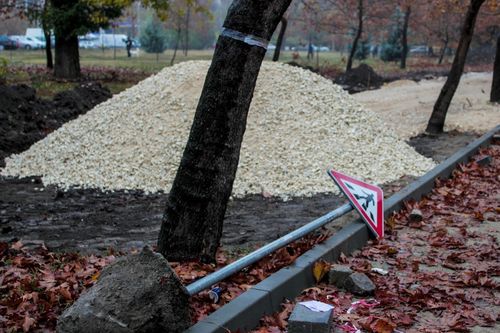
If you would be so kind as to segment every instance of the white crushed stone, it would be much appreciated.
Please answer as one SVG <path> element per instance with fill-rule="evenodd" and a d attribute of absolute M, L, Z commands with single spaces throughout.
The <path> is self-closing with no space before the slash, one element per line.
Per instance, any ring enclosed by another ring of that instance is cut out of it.
<path fill-rule="evenodd" d="M 434 166 L 433 161 L 420 155 L 404 142 L 372 112 L 364 108 L 339 87 L 321 76 L 299 68 L 272 62 L 264 62 L 258 80 L 248 118 L 233 195 L 239 197 L 249 194 L 267 192 L 285 199 L 291 196 L 306 196 L 323 192 L 336 192 L 336 187 L 326 174 L 326 169 L 331 167 L 353 176 L 379 184 L 397 179 L 404 175 L 420 176 Z M 139 189 L 148 192 L 169 191 L 183 151 L 208 67 L 209 61 L 189 61 L 167 68 L 97 106 L 87 113 L 61 127 L 23 153 L 9 157 L 1 174 L 8 176 L 43 176 L 44 184 L 56 184 L 66 189 L 70 187 L 99 188 L 104 190 Z"/>

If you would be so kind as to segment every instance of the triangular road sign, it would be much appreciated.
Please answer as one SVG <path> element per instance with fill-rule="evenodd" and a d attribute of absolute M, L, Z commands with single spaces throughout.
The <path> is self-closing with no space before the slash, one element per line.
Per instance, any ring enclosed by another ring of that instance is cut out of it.
<path fill-rule="evenodd" d="M 383 192 L 379 187 L 366 183 L 331 169 L 328 173 L 339 187 L 343 193 L 347 196 L 353 206 L 361 215 L 363 219 L 378 238 L 382 238 L 384 235 Z"/>

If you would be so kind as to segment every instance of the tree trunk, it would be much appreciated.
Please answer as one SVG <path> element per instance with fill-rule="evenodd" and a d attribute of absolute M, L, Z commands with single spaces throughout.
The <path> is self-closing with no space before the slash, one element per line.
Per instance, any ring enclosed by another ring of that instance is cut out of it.
<path fill-rule="evenodd" d="M 281 20 L 281 24 L 280 31 L 278 37 L 275 51 L 273 57 L 272 61 L 277 61 L 279 60 L 280 52 L 282 48 L 284 37 L 287 26 L 287 19 L 283 17 Z"/>
<path fill-rule="evenodd" d="M 45 44 L 46 62 L 46 67 L 49 69 L 53 69 L 54 66 L 53 61 L 52 52 L 51 47 L 52 49 L 51 40 L 51 35 L 49 30 L 48 34 L 44 29 Z"/>
<path fill-rule="evenodd" d="M 42 24 L 43 32 L 45 40 L 46 65 L 47 69 L 53 69 L 54 66 L 53 63 L 51 39 L 51 34 L 50 29 L 47 24 L 47 13 L 49 2 L 50 1 L 45 1 L 43 9 L 42 20 Z"/>
<path fill-rule="evenodd" d="M 363 31 L 363 0 L 358 0 L 358 27 L 356 33 L 351 50 L 350 54 L 349 55 L 346 68 L 346 72 L 351 70 L 352 68 L 353 60 L 357 47 L 358 43 Z"/>
<path fill-rule="evenodd" d="M 404 16 L 404 20 L 402 34 L 402 52 L 400 66 L 401 70 L 406 68 L 406 63 L 408 52 L 408 43 L 407 38 L 409 21 L 411 13 L 411 7 L 412 6 L 408 5 L 405 12 Z"/>
<path fill-rule="evenodd" d="M 175 60 L 177 51 L 179 46 L 179 44 L 181 37 L 181 29 L 179 26 L 177 29 L 177 36 L 175 45 L 174 50 L 173 56 L 172 57 L 170 63 L 171 67 L 173 65 Z"/>
<path fill-rule="evenodd" d="M 253 46 L 241 41 L 221 35 L 218 40 L 195 115 L 189 138 L 178 170 L 169 195 L 158 241 L 158 250 L 169 260 L 179 260 L 200 259 L 204 261 L 215 261 L 216 250 L 219 246 L 226 207 L 232 188 L 239 160 L 239 155 L 249 108 L 252 99 L 256 81 L 266 50 L 259 46 Z M 223 27 L 269 40 L 291 0 L 276 0 L 272 1 L 258 0 L 234 0 L 229 9 Z"/>
<path fill-rule="evenodd" d="M 59 24 L 54 27 L 55 41 L 55 55 L 54 74 L 56 78 L 75 79 L 80 76 L 80 64 L 78 38 L 71 24 Z M 56 11 L 74 11 L 79 0 L 51 0 L 51 8 Z"/>
<path fill-rule="evenodd" d="M 464 67 L 468 51 L 473 35 L 476 19 L 480 9 L 485 0 L 471 0 L 467 11 L 462 29 L 459 43 L 453 62 L 450 72 L 446 81 L 434 106 L 433 111 L 425 131 L 432 134 L 438 134 L 443 132 L 444 125 L 446 116 L 449 106 L 459 84 Z"/>
<path fill-rule="evenodd" d="M 448 37 L 448 35 L 446 35 L 446 39 L 444 40 L 444 44 L 441 50 L 438 62 L 438 64 L 442 64 L 443 58 L 444 60 L 444 55 L 445 55 L 449 40 Z"/>
<path fill-rule="evenodd" d="M 189 43 L 189 28 L 190 18 L 191 6 L 188 5 L 188 8 L 186 13 L 185 28 L 185 32 L 184 51 L 184 56 L 186 56 L 188 55 Z"/>
<path fill-rule="evenodd" d="M 309 34 L 309 39 L 308 50 L 307 59 L 309 60 L 314 58 L 314 51 L 312 43 L 312 33 Z"/>
<path fill-rule="evenodd" d="M 55 57 L 55 61 L 54 74 L 57 78 L 74 79 L 78 78 L 80 75 L 80 63 L 78 43 L 78 36 L 58 36 L 56 33 Z"/>
<path fill-rule="evenodd" d="M 495 57 L 493 72 L 493 76 L 491 92 L 490 99 L 491 102 L 495 102 L 500 103 L 500 35 L 497 40 L 496 56 Z"/>

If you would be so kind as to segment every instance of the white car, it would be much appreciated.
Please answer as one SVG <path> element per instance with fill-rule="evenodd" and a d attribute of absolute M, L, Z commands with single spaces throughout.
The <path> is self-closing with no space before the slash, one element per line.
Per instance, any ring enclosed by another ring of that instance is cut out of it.
<path fill-rule="evenodd" d="M 94 41 L 86 39 L 79 39 L 79 48 L 88 49 L 97 48 L 97 46 L 94 42 Z"/>
<path fill-rule="evenodd" d="M 44 48 L 45 44 L 39 40 L 33 37 L 23 36 L 10 36 L 9 38 L 17 43 L 18 48 L 21 48 L 29 50 L 32 49 L 37 49 Z"/>

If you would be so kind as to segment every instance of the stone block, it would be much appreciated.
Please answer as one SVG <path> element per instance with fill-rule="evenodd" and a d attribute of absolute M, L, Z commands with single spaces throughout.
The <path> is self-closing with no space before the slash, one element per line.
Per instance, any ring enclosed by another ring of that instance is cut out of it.
<path fill-rule="evenodd" d="M 332 317 L 333 309 L 325 312 L 317 312 L 313 311 L 302 305 L 297 304 L 291 314 L 288 321 L 288 333 L 330 333 L 332 322 Z"/>

